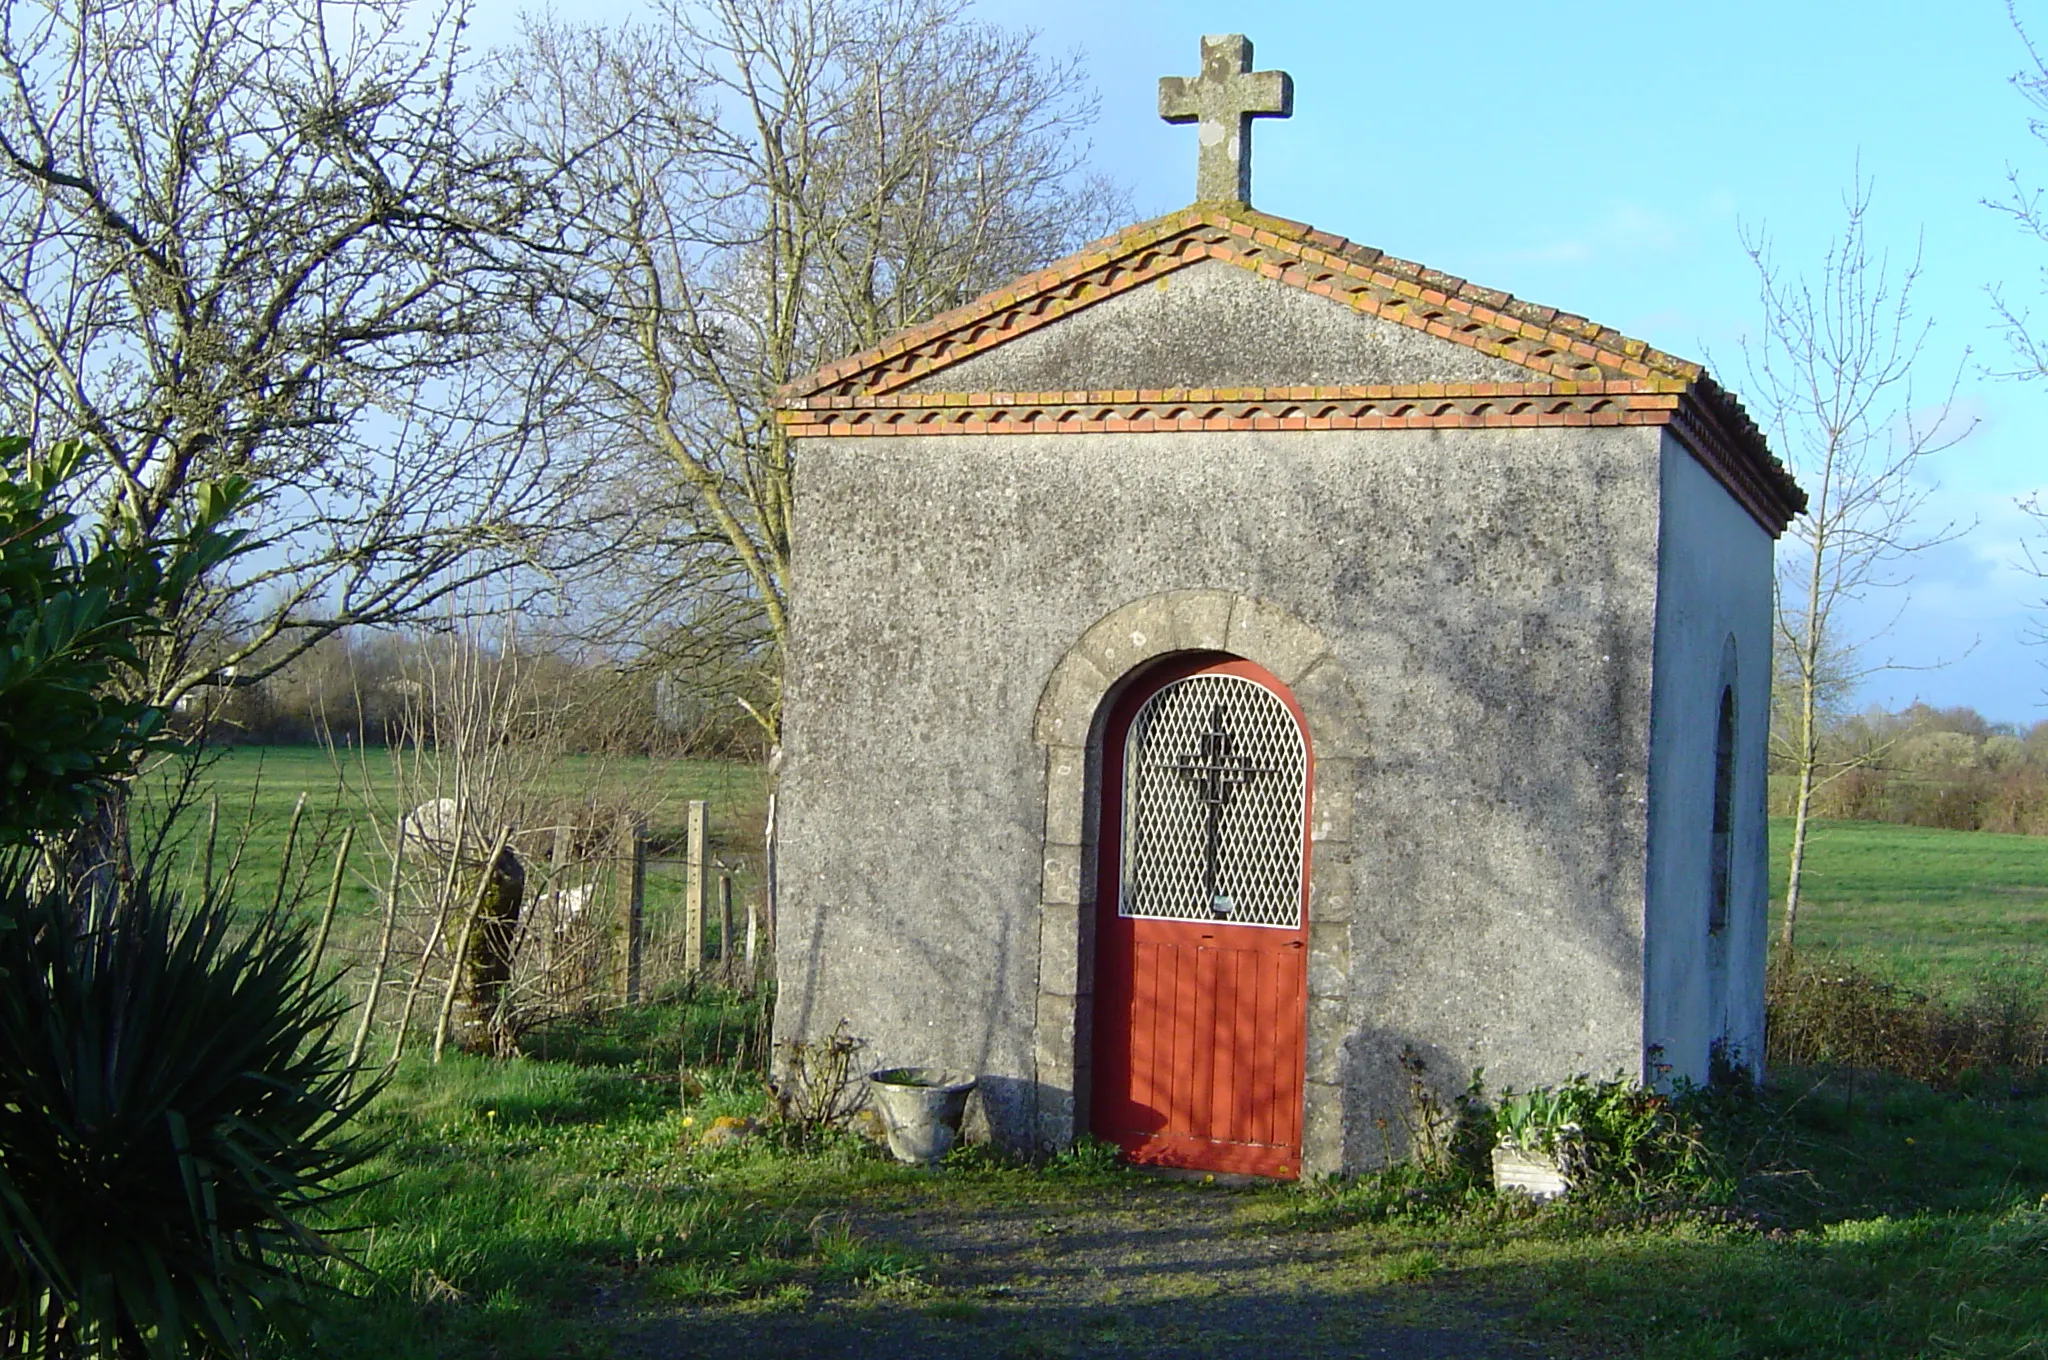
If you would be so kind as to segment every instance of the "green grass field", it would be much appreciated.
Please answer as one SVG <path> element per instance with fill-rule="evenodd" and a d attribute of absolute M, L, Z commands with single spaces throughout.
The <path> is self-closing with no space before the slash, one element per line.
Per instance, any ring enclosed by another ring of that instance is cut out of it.
<path fill-rule="evenodd" d="M 1868 822 L 1818 822 L 1812 830 L 1804 876 L 1799 933 L 1800 948 L 1833 953 L 1880 974 L 1938 996 L 1958 998 L 1987 984 L 2048 976 L 2048 838 L 1950 831 Z M 1781 923 L 1791 820 L 1772 819 L 1772 932 Z"/>
<path fill-rule="evenodd" d="M 2048 838 L 1955 832 L 1878 823 L 1821 821 L 1814 826 L 1806 869 L 1801 944 L 1842 954 L 1905 981 L 1945 990 L 1999 970 L 2048 964 Z M 371 810 L 388 832 L 398 810 L 390 761 L 381 751 L 337 761 L 315 747 L 230 748 L 209 762 L 196 778 L 196 806 L 184 821 L 173 862 L 196 873 L 210 798 L 221 806 L 217 856 L 223 866 L 240 845 L 244 893 L 262 896 L 276 889 L 292 807 L 302 793 L 307 801 L 287 894 L 322 892 L 343 827 L 357 827 L 357 843 L 342 900 L 342 918 L 374 915 L 379 887 Z M 714 854 L 736 860 L 757 851 L 767 777 L 757 765 L 708 761 L 567 757 L 551 768 L 550 783 L 563 794 L 596 790 L 629 800 L 649 818 L 651 838 L 659 847 L 679 842 L 687 800 L 709 800 Z M 1773 932 L 1781 916 L 1791 820 L 1771 820 Z"/>
<path fill-rule="evenodd" d="M 1940 996 L 1960 997 L 1991 981 L 2048 975 L 2048 838 L 1954 832 L 1876 823 L 1823 821 L 1813 828 L 1806 871 L 1800 935 L 1801 947 L 1835 954 L 1898 981 Z M 344 826 L 358 829 L 338 915 L 337 943 L 345 949 L 361 936 L 376 913 L 387 866 L 371 824 L 374 815 L 388 835 L 399 811 L 390 761 L 382 751 L 337 761 L 315 748 L 232 748 L 204 766 L 195 787 L 197 806 L 183 819 L 172 857 L 182 874 L 199 871 L 209 800 L 217 798 L 221 815 L 216 856 L 222 866 L 239 851 L 243 900 L 268 902 L 284 871 L 287 897 L 306 911 L 317 911 Z M 561 794 L 597 792 L 629 802 L 646 815 L 657 854 L 681 842 L 685 802 L 699 798 L 709 801 L 713 856 L 736 866 L 738 898 L 759 890 L 755 870 L 766 789 L 765 772 L 753 765 L 706 761 L 569 757 L 552 767 L 549 783 Z M 1773 935 L 1781 915 L 1790 819 L 1771 820 Z M 676 897 L 674 870 L 657 864 L 649 877 L 649 911 L 658 917 Z M 281 863 L 287 828 L 298 796 L 307 798 L 294 865 Z"/>
<path fill-rule="evenodd" d="M 689 1339 L 681 1353 L 717 1353 L 726 1336 L 786 1336 L 789 1354 L 852 1327 L 916 1341 L 905 1353 L 1084 1358 L 1106 1353 L 1090 1338 L 1115 1337 L 1124 1356 L 1183 1353 L 1120 1322 L 1157 1306 L 1172 1315 L 1215 1292 L 1204 1274 L 1166 1269 L 1138 1279 L 1112 1309 L 1082 1303 L 1045 1315 L 1013 1302 L 1010 1284 L 953 1286 L 948 1260 L 853 1228 L 862 1217 L 1019 1216 L 1044 1225 L 1046 1252 L 1017 1258 L 1020 1283 L 1058 1265 L 1059 1223 L 1092 1212 L 1113 1237 L 1117 1212 L 1173 1212 L 1170 1197 L 1222 1193 L 1160 1184 L 1084 1159 L 1046 1169 L 1004 1165 L 975 1153 L 937 1175 L 898 1168 L 850 1136 L 792 1149 L 769 1137 L 714 1150 L 700 1136 L 717 1118 L 766 1114 L 760 1076 L 729 1061 L 741 1033 L 759 1035 L 757 1001 L 699 993 L 677 1001 L 543 1028 L 514 1062 L 408 1057 L 365 1123 L 386 1145 L 344 1218 L 371 1274 L 336 1273 L 355 1298 L 320 1310 L 311 1353 L 349 1357 L 501 1358 L 645 1353 L 650 1325 Z M 1485 1198 L 1444 1206 L 1364 1182 L 1236 1191 L 1230 1229 L 1270 1254 L 1300 1253 L 1292 1288 L 1310 1313 L 1373 1299 L 1371 1317 L 1497 1329 L 1507 1344 L 1552 1354 L 1680 1360 L 1863 1356 L 2010 1356 L 2048 1353 L 2048 1097 L 1937 1091 L 1885 1076 L 1786 1070 L 1719 1134 L 1734 1191 L 1717 1203 L 1634 1204 L 1596 1197 L 1536 1211 Z M 1822 823 L 1814 830 L 1801 942 L 1934 992 L 1962 997 L 1987 980 L 2039 971 L 2048 954 L 2048 840 L 1856 823 Z M 309 817 L 362 818 L 361 799 L 318 752 L 237 752 L 209 771 L 228 828 L 250 827 L 243 882 L 275 883 L 284 822 L 303 788 Z M 565 762 L 559 780 L 646 788 L 650 817 L 705 796 L 719 825 L 758 835 L 762 775 L 750 767 L 679 762 L 633 770 Z M 352 886 L 349 911 L 365 920 L 374 884 Z M 1774 822 L 1773 874 L 1782 886 L 1785 822 Z"/>
<path fill-rule="evenodd" d="M 381 751 L 335 756 L 311 746 L 232 748 L 207 756 L 191 779 L 185 811 L 168 839 L 168 858 L 175 880 L 191 882 L 203 874 L 208 824 L 217 801 L 219 821 L 213 850 L 217 874 L 234 862 L 240 903 L 267 906 L 283 884 L 283 898 L 307 915 L 320 911 L 345 829 L 356 830 L 337 911 L 336 945 L 346 951 L 371 931 L 388 881 L 390 837 L 403 810 L 391 758 Z M 734 866 L 737 901 L 758 890 L 758 854 L 766 791 L 766 773 L 757 766 L 719 761 L 571 756 L 553 763 L 545 781 L 548 795 L 572 801 L 592 797 L 631 808 L 646 818 L 654 862 L 647 881 L 650 920 L 670 909 L 679 893 L 678 869 L 665 858 L 681 854 L 688 800 L 707 800 L 712 857 Z M 156 824 L 181 768 L 172 764 L 145 789 L 138 823 L 145 829 Z M 303 794 L 305 804 L 290 864 L 283 857 L 295 807 Z"/>

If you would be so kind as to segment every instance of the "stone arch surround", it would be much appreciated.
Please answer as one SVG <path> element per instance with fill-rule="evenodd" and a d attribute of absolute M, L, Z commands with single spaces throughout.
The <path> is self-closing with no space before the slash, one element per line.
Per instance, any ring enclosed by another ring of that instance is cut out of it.
<path fill-rule="evenodd" d="M 1360 762 L 1369 754 L 1363 709 L 1349 675 L 1326 638 L 1291 613 L 1246 595 L 1210 589 L 1149 595 L 1113 610 L 1087 629 L 1054 667 L 1035 712 L 1034 737 L 1045 753 L 1045 809 L 1039 927 L 1039 976 L 1035 1025 L 1036 1139 L 1044 1151 L 1066 1147 L 1087 1127 L 1092 1027 L 1094 888 L 1102 722 L 1115 696 L 1150 662 L 1177 653 L 1218 650 L 1256 662 L 1289 688 L 1307 718 L 1315 763 L 1310 853 L 1307 1049 L 1303 1161 L 1305 1174 L 1337 1171 L 1343 1162 L 1341 1066 L 1351 965 L 1350 926 L 1357 908 L 1353 877 L 1352 810 Z"/>

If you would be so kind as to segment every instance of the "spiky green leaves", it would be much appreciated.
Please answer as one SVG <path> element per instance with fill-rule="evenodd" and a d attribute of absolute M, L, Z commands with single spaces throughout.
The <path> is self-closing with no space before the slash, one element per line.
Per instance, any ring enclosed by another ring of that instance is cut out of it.
<path fill-rule="evenodd" d="M 371 1092 L 354 1091 L 333 1032 L 343 1007 L 325 985 L 305 997 L 306 935 L 272 921 L 233 927 L 225 901 L 181 908 L 148 884 L 135 885 L 117 909 L 87 913 L 63 894 L 31 892 L 20 874 L 0 872 L 0 908 L 13 927 L 0 932 L 0 1122 L 0 1355 L 17 1356 L 239 1354 L 297 1293 L 305 1266 L 337 1251 L 307 1220 L 340 1193 L 334 1182 L 371 1151 L 344 1129 Z"/>

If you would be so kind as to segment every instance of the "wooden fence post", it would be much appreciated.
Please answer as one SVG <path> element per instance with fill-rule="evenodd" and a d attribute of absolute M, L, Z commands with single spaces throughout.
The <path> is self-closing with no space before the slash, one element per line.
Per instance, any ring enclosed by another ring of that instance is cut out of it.
<path fill-rule="evenodd" d="M 684 948 L 683 964 L 686 973 L 693 977 L 702 972 L 704 960 L 704 936 L 708 858 L 707 852 L 708 806 L 704 800 L 691 800 L 688 804 L 685 895 Z"/>
<path fill-rule="evenodd" d="M 548 862 L 545 891 L 532 894 L 526 909 L 526 920 L 540 927 L 533 941 L 542 953 L 541 988 L 550 999 L 571 995 L 578 984 L 565 982 L 564 978 L 577 975 L 564 967 L 565 948 L 581 951 L 589 948 L 586 934 L 568 931 L 572 921 L 565 918 L 564 894 L 569 884 L 570 863 L 575 854 L 575 827 L 570 820 L 562 820 L 554 827 Z M 591 925 L 600 922 L 601 902 L 578 899 L 578 912 L 589 912 Z M 544 916 L 539 909 L 544 902 L 548 909 Z M 577 867 L 587 872 L 587 866 L 579 863 Z"/>
<path fill-rule="evenodd" d="M 747 923 L 744 960 L 747 985 L 750 991 L 758 985 L 757 956 L 760 916 L 761 912 L 759 903 L 750 897 L 747 907 Z"/>
<path fill-rule="evenodd" d="M 771 952 L 775 949 L 778 936 L 778 885 L 777 822 L 778 800 L 776 792 L 768 794 L 766 822 L 764 837 L 764 910 L 767 945 Z"/>
<path fill-rule="evenodd" d="M 555 827 L 550 855 L 547 883 L 547 892 L 552 898 L 558 912 L 570 860 L 574 854 L 574 827 L 565 821 Z"/>
<path fill-rule="evenodd" d="M 384 905 L 380 937 L 371 980 L 363 1011 L 349 1054 L 348 1065 L 352 1072 L 359 1067 L 373 1021 L 393 945 L 393 938 L 405 851 L 406 823 L 401 818 L 392 855 L 392 867 Z"/>
<path fill-rule="evenodd" d="M 641 997 L 645 869 L 647 859 L 645 822 L 638 816 L 629 812 L 621 817 L 619 835 L 622 864 L 619 879 L 618 946 L 613 959 L 617 973 L 615 989 L 627 1004 L 637 1004 Z"/>
<path fill-rule="evenodd" d="M 721 973 L 729 979 L 733 973 L 734 951 L 732 947 L 734 922 L 732 894 L 732 879 L 729 872 L 721 871 L 718 880 L 719 919 L 720 925 L 718 956 Z"/>

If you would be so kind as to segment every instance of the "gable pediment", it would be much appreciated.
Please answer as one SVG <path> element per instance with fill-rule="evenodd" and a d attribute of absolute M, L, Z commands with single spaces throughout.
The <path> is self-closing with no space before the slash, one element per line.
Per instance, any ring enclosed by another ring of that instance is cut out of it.
<path fill-rule="evenodd" d="M 1278 284 L 1226 260 L 1197 260 L 1142 287 L 1126 289 L 1040 328 L 921 376 L 906 391 L 1072 391 L 1076 389 L 1264 387 L 1355 387 L 1377 383 L 1521 383 L 1531 375 L 1522 365 L 1357 310 L 1336 299 Z"/>
<path fill-rule="evenodd" d="M 1232 262 L 1203 258 L 1140 287 L 1127 288 L 1043 326 L 920 375 L 902 391 L 1045 392 L 1097 389 L 1212 389 L 1400 385 L 1436 382 L 1503 383 L 1527 381 L 1531 371 L 1516 363 L 1359 311 L 1339 300 L 1275 282 Z"/>
<path fill-rule="evenodd" d="M 1781 532 L 1805 499 L 1740 406 L 1701 367 L 1577 316 L 1531 303 L 1244 206 L 1204 204 L 1134 227 L 786 387 L 779 415 L 793 436 L 1262 429 L 1327 429 L 1634 424 L 1671 425 L 1771 533 Z"/>
<path fill-rule="evenodd" d="M 1135 227 L 789 386 L 791 404 L 907 393 L 1239 386 L 1286 387 L 1428 382 L 1633 380 L 1679 388 L 1702 375 L 1700 367 L 1572 315 L 1526 303 L 1310 228 L 1245 209 L 1202 205 Z M 1196 334 L 1204 322 L 1238 323 L 1229 340 L 1252 347 L 1237 363 L 1266 369 L 1254 379 L 1226 382 L 1218 375 L 1195 376 L 1194 350 L 1207 348 L 1211 365 L 1228 364 L 1215 335 Z M 1319 363 L 1302 345 L 1272 332 L 1286 322 L 1302 324 L 1351 363 Z M 1047 386 L 976 386 L 965 378 L 1013 370 Z M 1113 382 L 1103 370 L 1074 371 L 1064 355 L 1125 365 L 1131 381 Z M 1141 342 L 1108 343 L 1120 324 L 1136 321 L 1151 332 Z M 1077 380 L 1052 384 L 1064 368 Z"/>

